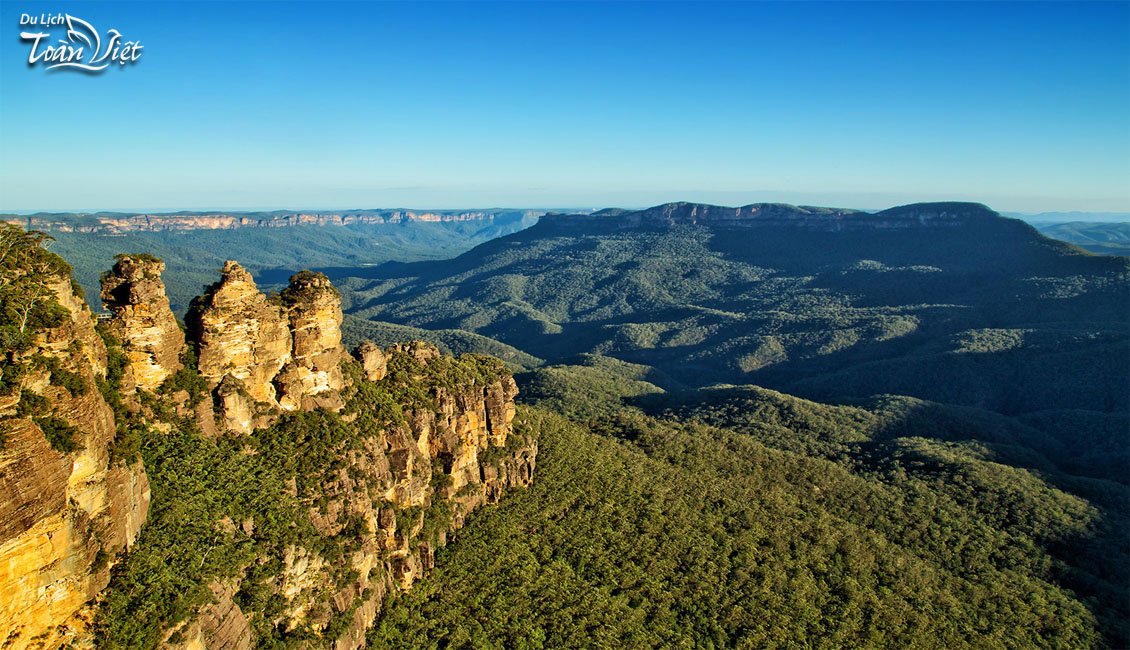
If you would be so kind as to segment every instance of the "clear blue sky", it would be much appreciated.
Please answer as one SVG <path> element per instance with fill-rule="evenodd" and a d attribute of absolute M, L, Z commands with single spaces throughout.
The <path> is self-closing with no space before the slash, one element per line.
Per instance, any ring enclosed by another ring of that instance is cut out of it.
<path fill-rule="evenodd" d="M 874 208 L 921 200 L 976 200 L 1001 210 L 1130 210 L 1130 11 L 1128 3 L 615 3 L 396 4 L 392 3 L 41 3 L 1 0 L 0 10 L 0 210 L 536 206 L 642 206 L 680 199 L 736 205 L 762 200 Z M 19 38 L 20 13 L 69 12 L 103 31 L 113 28 L 145 45 L 138 64 L 92 76 L 27 66 L 29 44 Z"/>

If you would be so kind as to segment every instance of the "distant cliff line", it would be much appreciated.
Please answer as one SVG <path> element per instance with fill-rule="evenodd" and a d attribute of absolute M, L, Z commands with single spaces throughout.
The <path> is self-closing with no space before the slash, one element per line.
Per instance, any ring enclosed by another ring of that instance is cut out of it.
<path fill-rule="evenodd" d="M 145 231 L 180 231 L 249 228 L 305 226 L 344 226 L 358 224 L 398 224 L 412 222 L 434 222 L 492 221 L 499 218 L 519 218 L 541 216 L 543 211 L 498 209 L 480 210 L 427 210 L 381 209 L 377 210 L 242 212 L 234 211 L 151 213 L 107 212 L 81 213 L 37 213 L 28 215 L 2 214 L 0 219 L 25 228 L 63 232 L 83 232 L 112 234 Z"/>
<path fill-rule="evenodd" d="M 776 203 L 759 203 L 733 207 L 684 202 L 676 202 L 633 211 L 611 208 L 587 214 L 568 214 L 548 213 L 541 218 L 538 227 L 549 230 L 581 231 L 608 230 L 664 229 L 676 226 L 706 226 L 734 229 L 759 228 L 796 229 L 828 232 L 954 228 L 1006 219 L 983 204 L 967 202 L 940 202 L 908 204 L 874 212 L 841 208 L 806 206 Z"/>
<path fill-rule="evenodd" d="M 534 217 L 540 218 L 542 227 L 589 230 L 596 228 L 624 229 L 666 227 L 677 225 L 704 225 L 745 228 L 770 226 L 824 231 L 935 228 L 957 227 L 979 221 L 999 219 L 1002 215 L 979 203 L 959 202 L 920 203 L 900 206 L 872 213 L 861 210 L 768 203 L 731 207 L 677 201 L 640 210 L 612 208 L 597 211 L 564 213 L 513 209 L 461 210 L 412 210 L 402 209 L 295 212 L 289 211 L 257 212 L 179 212 L 158 214 L 110 212 L 82 213 L 37 213 L 29 215 L 0 214 L 0 219 L 30 230 L 116 234 L 132 232 L 180 231 L 301 226 L 345 226 L 357 224 L 399 224 L 417 222 L 509 221 Z"/>

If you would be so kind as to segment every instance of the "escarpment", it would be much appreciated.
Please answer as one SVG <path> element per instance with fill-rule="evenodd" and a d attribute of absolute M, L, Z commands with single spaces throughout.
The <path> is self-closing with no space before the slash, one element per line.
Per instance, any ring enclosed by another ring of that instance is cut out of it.
<path fill-rule="evenodd" d="M 538 225 L 544 229 L 592 232 L 593 228 L 619 230 L 649 229 L 665 229 L 677 226 L 700 225 L 731 229 L 766 229 L 823 232 L 866 231 L 896 231 L 912 229 L 952 229 L 1000 217 L 982 204 L 960 202 L 911 204 L 873 213 L 858 210 L 768 203 L 752 204 L 739 207 L 728 207 L 682 202 L 665 204 L 641 210 L 630 211 L 615 209 L 602 210 L 591 214 L 549 214 Z"/>
<path fill-rule="evenodd" d="M 118 391 L 106 389 L 106 381 L 119 381 L 85 302 L 73 293 L 67 268 L 44 251 L 28 249 L 26 253 L 56 267 L 48 270 L 6 265 L 0 303 L 28 305 L 31 316 L 21 329 L 11 322 L 0 323 L 8 349 L 1 360 L 3 380 L 0 384 L 0 648 L 52 648 L 85 633 L 89 613 L 87 606 L 110 581 L 110 571 L 124 550 L 134 545 L 150 504 L 150 486 L 142 463 L 121 455 L 121 434 L 112 404 Z M 32 294 L 41 298 L 37 304 L 30 301 Z"/>
<path fill-rule="evenodd" d="M 341 226 L 365 224 L 402 224 L 414 222 L 434 223 L 480 221 L 491 222 L 513 211 L 478 211 L 355 210 L 310 213 L 279 211 L 271 213 L 203 213 L 181 212 L 170 214 L 128 214 L 124 213 L 60 214 L 43 213 L 32 216 L 0 215 L 0 220 L 11 224 L 63 232 L 82 232 L 113 233 L 179 231 L 249 228 L 275 228 L 305 226 Z M 526 210 L 519 213 L 525 217 L 538 216 L 539 212 Z"/>
<path fill-rule="evenodd" d="M 5 358 L 4 385 L 0 387 L 0 594 L 0 648 L 58 648 L 64 641 L 101 648 L 253 649 L 269 638 L 298 648 L 360 649 L 387 593 L 411 588 L 473 510 L 533 481 L 537 438 L 514 409 L 517 386 L 503 363 L 483 356 L 443 357 L 434 346 L 418 342 L 379 348 L 369 342 L 350 355 L 341 347 L 341 309 L 337 292 L 322 274 L 299 272 L 281 294 L 267 297 L 238 263 L 226 263 L 219 281 L 195 302 L 185 336 L 169 311 L 160 277 L 164 265 L 149 256 L 123 256 L 103 280 L 102 293 L 113 316 L 100 329 L 62 271 L 50 279 L 56 319 Z"/>

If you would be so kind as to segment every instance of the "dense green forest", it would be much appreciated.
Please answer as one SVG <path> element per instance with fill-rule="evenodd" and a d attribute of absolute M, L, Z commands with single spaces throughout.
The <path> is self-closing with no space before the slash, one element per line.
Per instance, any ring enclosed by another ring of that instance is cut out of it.
<path fill-rule="evenodd" d="M 435 572 L 407 593 L 390 597 L 368 639 L 370 648 L 1125 648 L 1130 640 L 1130 258 L 1095 256 L 979 206 L 948 205 L 842 215 L 835 228 L 821 225 L 829 210 L 776 208 L 806 221 L 800 226 L 771 227 L 679 221 L 651 222 L 627 211 L 547 216 L 536 226 L 484 243 L 452 260 L 325 268 L 343 295 L 345 342 L 425 339 L 446 351 L 493 354 L 517 373 L 523 426 L 541 442 L 533 486 L 473 515 L 436 558 Z M 239 509 L 242 497 L 186 481 L 173 457 L 227 471 L 223 444 L 178 437 L 146 443 L 155 483 Z M 315 440 L 299 430 L 277 428 L 254 436 L 272 459 L 279 435 Z M 914 210 L 965 214 L 955 225 L 934 226 Z M 197 497 L 164 497 L 190 513 Z M 157 510 L 157 521 L 176 521 L 180 511 Z M 171 454 L 166 444 L 197 445 Z M 315 415 L 317 431 L 334 431 Z"/>
<path fill-rule="evenodd" d="M 1069 245 L 1045 238 L 1028 225 L 974 205 L 971 215 L 957 227 L 875 227 L 840 231 L 795 227 L 744 228 L 682 223 L 624 228 L 583 217 L 551 215 L 532 228 L 484 244 L 453 260 L 331 272 L 355 317 L 430 329 L 457 329 L 484 335 L 553 363 L 588 352 L 648 366 L 685 384 L 754 383 L 811 398 L 831 400 L 892 393 L 1010 413 L 1081 408 L 1103 412 L 1126 412 L 1130 370 L 1127 364 L 1130 258 L 1091 256 Z M 857 218 L 883 224 L 884 214 Z"/>
<path fill-rule="evenodd" d="M 460 330 L 431 330 L 365 320 L 346 314 L 343 324 L 343 343 L 350 349 L 365 341 L 371 341 L 383 347 L 394 343 L 419 340 L 426 341 L 434 345 L 444 354 L 457 355 L 467 353 L 489 355 L 504 361 L 512 370 L 527 370 L 541 365 L 543 361 L 513 347 L 483 336 Z"/>
<path fill-rule="evenodd" d="M 448 263 L 393 265 L 340 279 L 354 317 L 478 332 L 548 360 L 517 377 L 526 402 L 543 410 L 539 476 L 533 489 L 476 518 L 437 562 L 437 573 L 427 585 L 394 601 L 370 637 L 372 647 L 750 647 L 1126 647 L 1127 634 L 1130 450 L 1127 259 L 1095 257 L 1041 236 L 1028 225 L 981 211 L 957 229 L 831 232 L 676 224 L 627 228 L 614 225 L 622 212 L 608 213 L 612 228 L 553 214 L 534 228 L 486 244 Z"/>
<path fill-rule="evenodd" d="M 537 410 L 541 444 L 538 479 L 531 489 L 476 517 L 439 558 L 433 578 L 390 603 L 370 637 L 370 648 L 788 648 L 912 648 L 1123 647 L 1125 643 L 1125 516 L 1115 523 L 1086 500 L 1059 488 L 1041 473 L 997 462 L 990 446 L 902 436 L 836 460 L 776 448 L 754 429 L 723 428 L 692 420 L 655 419 L 631 412 L 578 425 Z M 812 438 L 813 447 L 866 448 L 860 413 L 840 410 L 830 419 L 826 408 L 797 400 L 776 407 L 789 413 L 788 432 Z M 1125 487 L 1101 483 L 1094 490 L 1111 490 L 1110 500 L 1126 499 Z"/>

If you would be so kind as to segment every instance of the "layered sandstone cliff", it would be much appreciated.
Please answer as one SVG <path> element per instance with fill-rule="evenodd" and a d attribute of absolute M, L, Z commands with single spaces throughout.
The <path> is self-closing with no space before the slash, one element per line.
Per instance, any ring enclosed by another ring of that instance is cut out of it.
<path fill-rule="evenodd" d="M 69 278 L 56 277 L 50 284 L 54 297 L 67 314 L 60 325 L 40 331 L 26 350 L 6 353 L 5 368 L 23 367 L 26 373 L 16 390 L 0 400 L 0 425 L 4 439 L 0 445 L 0 649 L 53 648 L 85 632 L 84 608 L 108 583 L 112 566 L 137 537 L 149 507 L 150 487 L 141 462 L 111 458 L 116 434 L 115 415 L 95 384 L 107 377 L 107 351 L 84 302 L 73 294 Z"/>
<path fill-rule="evenodd" d="M 138 387 L 152 392 L 182 366 L 180 359 L 185 343 L 184 335 L 173 314 L 160 277 L 165 268 L 163 261 L 147 256 L 127 256 L 123 255 L 109 272 L 103 275 L 101 293 L 102 302 L 112 314 L 109 327 L 122 343 L 123 350 L 129 358 L 133 377 Z"/>
<path fill-rule="evenodd" d="M 344 353 L 341 343 L 342 312 L 339 295 L 324 275 L 305 271 L 293 276 L 289 287 L 278 296 L 270 297 L 259 291 L 250 273 L 234 261 L 228 261 L 221 271 L 221 280 L 194 302 L 187 319 L 190 341 L 195 344 L 198 354 L 198 370 L 213 389 L 224 426 L 237 433 L 249 433 L 253 428 L 269 423 L 277 412 L 322 407 L 338 411 L 342 405 L 340 392 L 344 385 L 339 365 Z"/>
<path fill-rule="evenodd" d="M 31 216 L 4 215 L 0 218 L 17 225 L 62 232 L 92 232 L 109 233 L 206 230 L 221 229 L 308 226 L 345 226 L 359 224 L 383 225 L 416 222 L 436 223 L 441 222 L 492 221 L 498 217 L 515 215 L 515 211 L 472 211 L 382 210 L 357 210 L 330 212 L 212 213 L 141 214 L 101 213 L 80 215 L 42 214 Z M 540 212 L 527 210 L 516 213 L 523 217 L 539 216 Z"/>
<path fill-rule="evenodd" d="M 344 386 L 340 365 L 344 351 L 341 344 L 341 325 L 343 317 L 339 295 L 325 275 L 318 273 L 302 272 L 292 277 L 289 286 L 281 294 L 288 313 L 292 342 L 290 357 L 276 380 L 280 393 L 279 406 L 287 411 L 301 408 L 307 410 L 318 406 L 338 410 L 342 405 L 339 393 Z"/>
<path fill-rule="evenodd" d="M 223 492 L 266 505 L 227 512 L 216 502 L 194 505 L 195 494 L 166 491 L 150 522 L 159 529 L 190 523 L 206 530 L 207 545 L 181 548 L 188 571 L 161 576 L 160 580 L 205 580 L 162 585 L 174 593 L 208 590 L 173 622 L 155 617 L 156 642 L 167 648 L 240 650 L 255 647 L 264 634 L 300 642 L 296 647 L 359 650 L 388 592 L 407 589 L 434 565 L 434 554 L 473 510 L 532 480 L 538 446 L 533 432 L 515 420 L 516 385 L 502 362 L 484 357 L 446 358 L 432 345 L 416 342 L 381 348 L 368 342 L 350 356 L 341 346 L 339 295 L 323 274 L 298 273 L 280 296 L 259 293 L 250 275 L 235 262 L 226 263 L 220 280 L 195 304 L 187 338 L 182 335 L 164 297 L 159 259 L 127 255 L 104 277 L 103 293 L 114 314 L 102 336 L 66 277 L 53 278 L 51 289 L 67 318 L 38 334 L 30 347 L 4 360 L 28 368 L 17 392 L 0 394 L 0 633 L 0 649 L 56 648 L 66 641 L 95 648 L 115 635 L 115 620 L 130 627 L 168 597 L 145 594 L 147 579 L 115 593 L 109 570 L 133 546 L 120 575 L 129 576 L 132 558 L 167 557 L 159 536 L 137 539 L 149 511 L 149 478 L 126 440 L 158 442 L 175 435 L 186 444 L 157 462 L 180 477 L 203 469 L 188 455 L 192 449 L 230 449 L 240 465 L 256 465 L 248 477 L 272 477 L 278 493 Z M 207 569 L 217 557 L 245 564 L 210 574 Z M 207 513 L 208 521 L 184 522 L 182 512 Z M 111 647 L 135 647 L 118 639 Z"/>
<path fill-rule="evenodd" d="M 228 261 L 221 271 L 221 280 L 208 289 L 205 295 L 195 301 L 187 320 L 190 335 L 198 347 L 198 371 L 214 387 L 219 386 L 227 377 L 231 377 L 230 383 L 245 390 L 247 400 L 278 407 L 277 392 L 273 379 L 291 358 L 292 338 L 286 312 L 280 300 L 271 300 L 259 291 L 250 273 L 234 261 Z"/>

